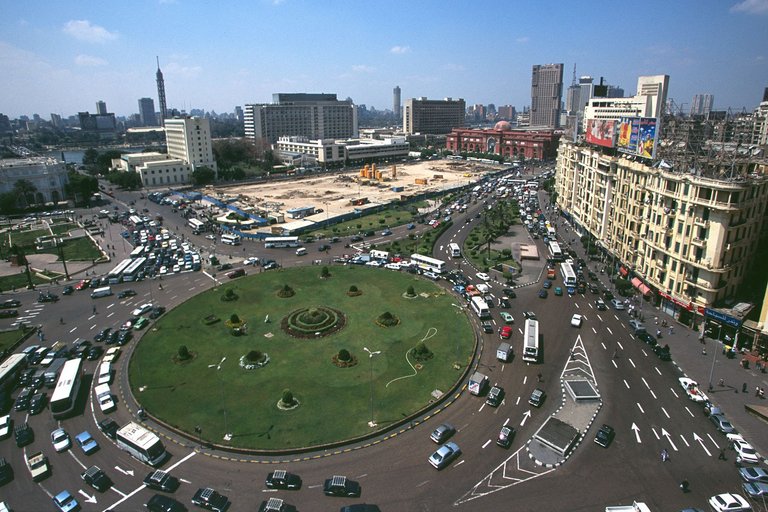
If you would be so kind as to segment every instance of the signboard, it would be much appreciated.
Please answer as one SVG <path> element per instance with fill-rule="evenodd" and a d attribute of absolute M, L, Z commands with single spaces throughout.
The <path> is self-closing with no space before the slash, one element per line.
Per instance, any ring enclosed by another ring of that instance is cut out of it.
<path fill-rule="evenodd" d="M 732 327 L 737 328 L 741 327 L 741 321 L 736 318 L 713 309 L 705 308 L 704 313 L 705 316 L 714 319 Z"/>
<path fill-rule="evenodd" d="M 655 158 L 657 139 L 657 118 L 622 117 L 617 128 L 618 134 L 616 146 L 618 150 L 624 153 L 645 158 Z"/>
<path fill-rule="evenodd" d="M 587 119 L 586 140 L 589 143 L 605 147 L 613 148 L 615 144 L 614 142 L 615 132 L 615 121 L 613 120 Z"/>

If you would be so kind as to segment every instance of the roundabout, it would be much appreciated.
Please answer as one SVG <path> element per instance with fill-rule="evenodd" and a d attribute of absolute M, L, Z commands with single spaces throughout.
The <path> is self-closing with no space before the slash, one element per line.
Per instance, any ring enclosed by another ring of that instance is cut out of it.
<path fill-rule="evenodd" d="M 358 267 L 331 267 L 332 275 L 322 277 L 317 267 L 310 266 L 243 277 L 191 298 L 162 317 L 135 347 L 128 369 L 133 396 L 149 414 L 169 426 L 208 443 L 245 451 L 287 453 L 337 446 L 396 426 L 425 410 L 461 380 L 475 350 L 475 335 L 465 313 L 451 306 L 453 298 L 435 284 L 412 275 Z M 413 299 L 402 296 L 412 286 L 418 295 Z M 416 364 L 414 354 L 431 354 Z M 195 355 L 180 363 L 180 353 Z M 281 399 L 290 396 L 290 407 Z"/>

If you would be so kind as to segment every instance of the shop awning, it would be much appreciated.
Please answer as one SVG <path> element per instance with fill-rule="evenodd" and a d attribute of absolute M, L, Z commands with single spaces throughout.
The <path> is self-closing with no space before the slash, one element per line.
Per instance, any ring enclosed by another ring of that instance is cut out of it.
<path fill-rule="evenodd" d="M 631 279 L 631 284 L 636 288 L 644 295 L 646 295 L 650 293 L 650 288 L 642 282 L 639 278 L 635 277 Z"/>
<path fill-rule="evenodd" d="M 622 265 L 619 269 L 619 273 L 623 276 L 626 277 L 628 274 L 628 270 L 623 266 Z"/>

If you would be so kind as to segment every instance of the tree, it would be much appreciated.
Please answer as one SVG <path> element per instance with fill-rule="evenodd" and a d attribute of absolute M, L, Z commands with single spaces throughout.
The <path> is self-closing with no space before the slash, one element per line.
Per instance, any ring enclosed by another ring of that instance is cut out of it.
<path fill-rule="evenodd" d="M 323 266 L 322 270 L 321 271 L 321 277 L 323 278 L 327 278 L 331 275 L 329 270 L 327 266 Z"/>
<path fill-rule="evenodd" d="M 206 166 L 202 166 L 196 168 L 192 173 L 192 180 L 195 185 L 206 185 L 214 182 L 216 176 L 213 170 Z"/>
<path fill-rule="evenodd" d="M 89 166 L 96 166 L 97 160 L 99 154 L 97 150 L 93 148 L 88 148 L 84 153 L 82 161 L 84 166 L 88 167 Z"/>
<path fill-rule="evenodd" d="M 98 180 L 92 176 L 88 176 L 73 170 L 68 172 L 68 182 L 65 186 L 65 192 L 69 198 L 73 199 L 76 204 L 84 204 L 88 198 L 92 197 L 93 194 L 99 190 L 98 185 Z"/>
<path fill-rule="evenodd" d="M 0 214 L 9 215 L 16 212 L 18 204 L 18 198 L 14 192 L 7 192 L 3 193 L 0 193 Z"/>
<path fill-rule="evenodd" d="M 235 324 L 239 324 L 241 321 L 236 313 L 233 313 L 230 317 L 230 323 Z"/>
<path fill-rule="evenodd" d="M 295 400 L 293 394 L 290 390 L 290 389 L 285 388 L 283 391 L 281 400 L 283 404 L 289 406 L 294 404 Z"/>
<path fill-rule="evenodd" d="M 16 194 L 18 199 L 20 199 L 24 209 L 34 202 L 34 194 L 37 190 L 33 183 L 32 184 L 29 180 L 22 179 L 15 181 L 13 188 L 14 193 Z"/>
<path fill-rule="evenodd" d="M 114 171 L 107 174 L 107 180 L 121 188 L 128 190 L 134 190 L 142 187 L 142 183 L 140 175 L 134 171 Z"/>
<path fill-rule="evenodd" d="M 351 355 L 347 349 L 340 349 L 337 357 L 339 361 L 347 362 L 351 359 Z"/>
<path fill-rule="evenodd" d="M 272 150 L 265 150 L 263 154 L 261 163 L 261 167 L 264 171 L 268 172 L 272 171 L 276 161 L 275 156 Z"/>
<path fill-rule="evenodd" d="M 178 359 L 181 360 L 186 360 L 190 358 L 191 356 L 189 351 L 186 345 L 181 345 L 178 350 Z"/>

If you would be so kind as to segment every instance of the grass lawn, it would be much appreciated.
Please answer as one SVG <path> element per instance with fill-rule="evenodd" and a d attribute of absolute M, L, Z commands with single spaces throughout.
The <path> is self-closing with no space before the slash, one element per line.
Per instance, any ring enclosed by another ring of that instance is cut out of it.
<path fill-rule="evenodd" d="M 0 290 L 5 291 L 15 289 L 21 289 L 26 287 L 28 283 L 24 269 L 24 267 L 18 267 L 19 273 L 0 277 Z M 33 272 L 31 270 L 31 277 L 33 284 L 37 285 L 40 284 L 48 283 L 49 281 L 38 276 Z"/>
<path fill-rule="evenodd" d="M 0 351 L 2 351 L 9 348 L 22 338 L 30 330 L 15 329 L 0 332 Z"/>
<path fill-rule="evenodd" d="M 74 239 L 64 239 L 63 252 L 66 261 L 91 261 L 101 257 L 101 253 L 88 236 Z M 58 249 L 51 247 L 38 252 L 58 255 Z"/>
<path fill-rule="evenodd" d="M 368 433 L 371 416 L 371 375 L 373 371 L 373 418 L 382 428 L 424 407 L 431 399 L 433 390 L 448 391 L 462 373 L 453 366 L 457 361 L 463 370 L 470 361 L 475 337 L 465 313 L 451 305 L 456 299 L 430 282 L 409 274 L 354 266 L 332 267 L 330 279 L 320 279 L 321 266 L 309 266 L 281 271 L 272 271 L 231 281 L 195 297 L 160 318 L 139 343 L 130 364 L 130 381 L 135 396 L 150 413 L 191 433 L 199 424 L 204 439 L 220 443 L 227 430 L 234 434 L 231 445 L 259 449 L 284 449 L 322 444 Z M 296 339 L 282 332 L 280 319 L 293 310 L 321 305 L 344 311 L 348 324 L 335 334 L 317 339 Z M 271 361 L 263 368 L 248 371 L 239 367 L 239 358 L 253 349 L 268 353 Z M 415 371 L 406 360 L 406 354 L 423 339 L 434 356 Z M 234 313 L 247 322 L 247 335 L 234 337 L 224 323 Z M 341 369 L 331 362 L 342 347 L 359 360 L 356 366 Z M 301 404 L 292 411 L 280 411 L 276 405 L 287 387 Z M 387 310 L 402 320 L 398 326 L 383 328 L 374 323 L 378 316 Z M 180 345 L 185 345 L 195 357 L 185 365 L 173 362 Z M 279 298 L 276 293 L 286 283 L 297 292 L 291 298 Z M 409 286 L 429 296 L 409 299 L 402 297 Z M 240 297 L 231 303 L 220 300 L 228 288 Z M 214 313 L 221 321 L 209 326 L 204 324 L 203 318 Z M 353 284 L 363 293 L 351 298 L 346 293 Z M 371 360 L 363 347 L 382 352 Z"/>
<path fill-rule="evenodd" d="M 393 227 L 410 223 L 415 221 L 416 216 L 413 212 L 419 208 L 427 205 L 426 200 L 404 205 L 393 205 L 381 211 L 373 213 L 357 218 L 335 224 L 329 227 L 323 227 L 316 230 L 307 232 L 307 234 L 318 236 L 350 236 L 370 230 L 380 231 L 388 227 Z"/>

